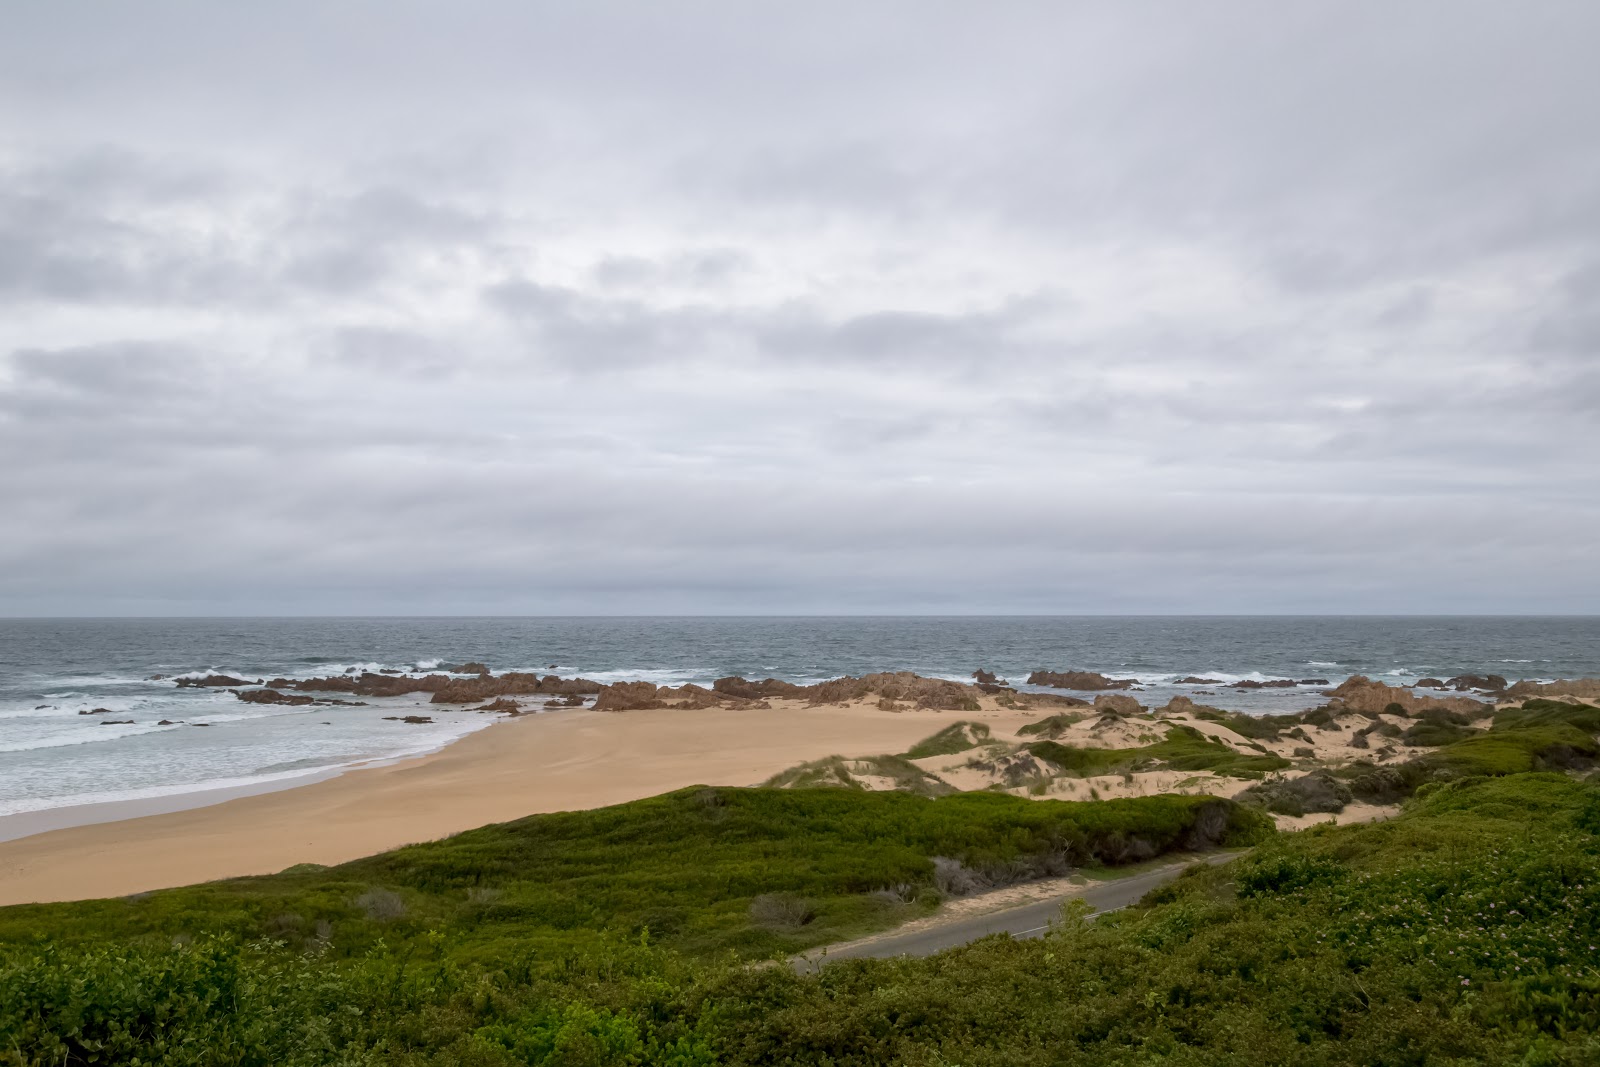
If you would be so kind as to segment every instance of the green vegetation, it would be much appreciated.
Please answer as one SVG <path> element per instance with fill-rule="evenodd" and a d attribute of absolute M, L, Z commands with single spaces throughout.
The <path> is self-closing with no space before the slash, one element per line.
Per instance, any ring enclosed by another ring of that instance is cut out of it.
<path fill-rule="evenodd" d="M 1501 710 L 1494 715 L 1493 724 L 1495 729 L 1557 725 L 1570 725 L 1590 734 L 1600 734 L 1600 709 L 1589 705 L 1565 703 L 1546 699 L 1534 699 L 1524 702 L 1520 707 Z"/>
<path fill-rule="evenodd" d="M 270 938 L 333 959 L 357 958 L 382 946 L 395 951 L 442 937 L 454 958 L 501 966 L 526 953 L 555 954 L 595 942 L 605 930 L 640 936 L 699 957 L 732 951 L 751 958 L 791 952 L 893 926 L 934 906 L 938 897 L 919 892 L 935 884 L 935 856 L 955 861 L 995 882 L 1026 874 L 1042 856 L 1073 865 L 1123 862 L 1136 850 L 1152 855 L 1201 842 L 1248 841 L 1264 832 L 1259 816 L 1215 798 L 1165 796 L 1100 803 L 1028 800 L 989 793 L 956 794 L 933 800 L 900 792 L 693 788 L 610 808 L 532 816 L 338 866 L 218 882 L 121 899 L 0 909 L 0 943 L 25 943 L 46 934 L 57 946 L 116 938 Z M 806 923 L 783 929 L 756 920 L 749 909 L 758 895 L 788 892 L 806 898 L 815 913 Z"/>
<path fill-rule="evenodd" d="M 1178 725 L 1167 728 L 1165 740 L 1147 746 L 1121 749 L 1100 749 L 1064 745 L 1054 741 L 1031 742 L 1026 747 L 1031 753 L 1076 775 L 1084 777 L 1149 769 L 1158 764 L 1172 769 L 1193 771 L 1208 770 L 1224 776 L 1258 780 L 1267 773 L 1290 766 L 1290 760 L 1271 754 L 1243 754 L 1219 742 L 1206 737 L 1191 727 Z"/>
<path fill-rule="evenodd" d="M 1086 719 L 1087 715 L 1081 712 L 1061 712 L 1022 727 L 1017 731 L 1020 736 L 1037 736 L 1047 739 L 1053 739 L 1059 736 L 1072 726 Z"/>
<path fill-rule="evenodd" d="M 969 750 L 988 740 L 991 735 L 990 728 L 984 724 L 959 720 L 916 744 L 904 754 L 904 758 L 911 760 L 958 753 Z"/>
<path fill-rule="evenodd" d="M 0 1064 L 125 1063 L 276 1065 L 739 1065 L 1145 1065 L 1590 1064 L 1600 1060 L 1600 789 L 1548 772 L 1440 783 L 1393 821 L 1266 837 L 1250 855 L 1221 868 L 1198 866 L 1136 907 L 1089 923 L 1074 910 L 1043 940 L 988 939 L 927 959 L 837 961 L 818 978 L 730 961 L 692 959 L 629 932 L 626 924 L 486 960 L 467 920 L 412 926 L 430 898 L 457 893 L 481 864 L 501 881 L 555 860 L 547 882 L 583 874 L 586 850 L 610 850 L 663 876 L 674 843 L 687 849 L 654 902 L 708 901 L 700 820 L 721 809 L 730 849 L 746 859 L 769 848 L 796 885 L 743 899 L 739 921 L 801 931 L 826 919 L 828 879 L 810 883 L 794 856 L 812 853 L 837 876 L 834 839 L 867 853 L 883 833 L 889 854 L 984 844 L 992 856 L 1025 854 L 1060 830 L 1105 838 L 1115 823 L 1182 823 L 1182 806 L 1068 805 L 983 795 L 932 800 L 859 791 L 719 791 L 720 805 L 687 791 L 589 816 L 544 816 L 338 868 L 293 875 L 300 892 L 384 880 L 409 906 L 362 950 L 334 939 L 319 951 L 238 930 L 208 937 L 200 928 L 231 930 L 245 903 L 290 888 L 282 874 L 113 902 L 6 910 L 0 960 Z M 889 870 L 883 855 L 866 862 L 875 877 Z M 105 910 L 147 911 L 141 924 Z M 679 835 L 656 852 L 649 835 Z"/>
<path fill-rule="evenodd" d="M 936 776 L 919 768 L 901 756 L 883 755 L 850 760 L 835 755 L 800 764 L 777 774 L 763 784 L 769 787 L 794 789 L 833 788 L 867 789 L 868 785 L 861 780 L 865 777 L 876 777 L 890 780 L 896 790 L 923 796 L 940 796 L 955 792 L 954 788 Z"/>

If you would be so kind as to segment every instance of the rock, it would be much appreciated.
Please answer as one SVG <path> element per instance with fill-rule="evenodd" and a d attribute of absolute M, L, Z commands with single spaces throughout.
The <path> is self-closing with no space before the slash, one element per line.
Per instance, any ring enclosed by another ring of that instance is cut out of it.
<path fill-rule="evenodd" d="M 1447 683 L 1437 678 L 1427 677 L 1418 680 L 1413 686 L 1413 688 L 1448 689 Z"/>
<path fill-rule="evenodd" d="M 221 674 L 212 674 L 197 678 L 180 678 L 175 680 L 178 687 L 214 687 L 231 688 L 243 686 L 263 684 L 260 678 L 253 682 L 243 679 Z"/>
<path fill-rule="evenodd" d="M 398 721 L 410 724 L 431 724 L 434 720 L 429 716 L 411 714 L 403 716 L 388 716 L 382 717 L 387 721 Z"/>
<path fill-rule="evenodd" d="M 1388 712 L 1392 706 L 1398 706 L 1398 713 L 1410 716 L 1435 708 L 1472 714 L 1486 711 L 1489 707 L 1482 702 L 1465 697 L 1447 697 L 1441 698 L 1422 696 L 1407 688 L 1390 686 L 1356 674 L 1329 692 L 1330 708 L 1335 714 L 1346 711 L 1375 715 Z"/>
<path fill-rule="evenodd" d="M 726 698 L 709 689 L 690 683 L 686 683 L 674 690 L 664 687 L 658 693 L 662 699 L 679 699 L 679 703 L 671 705 L 676 708 L 693 710 L 721 706 L 726 702 Z"/>
<path fill-rule="evenodd" d="M 738 676 L 731 676 L 714 680 L 713 690 L 720 694 L 740 699 L 755 700 L 777 697 L 803 699 L 807 694 L 808 688 L 772 678 L 759 682 L 752 682 Z"/>
<path fill-rule="evenodd" d="M 910 672 L 880 672 L 857 677 L 848 676 L 805 686 L 769 678 L 761 682 L 752 682 L 737 676 L 718 679 L 712 688 L 720 696 L 757 701 L 775 698 L 801 699 L 813 704 L 844 703 L 873 696 L 891 701 L 906 701 L 928 709 L 977 711 L 979 707 L 973 687 L 949 680 L 925 678 Z"/>
<path fill-rule="evenodd" d="M 135 720 L 101 720 L 98 725 L 111 725 L 136 724 Z"/>
<path fill-rule="evenodd" d="M 317 702 L 310 696 L 299 694 L 286 694 L 271 688 L 245 691 L 237 690 L 233 691 L 236 698 L 247 703 L 298 706 L 309 705 Z"/>
<path fill-rule="evenodd" d="M 500 697 L 476 710 L 516 715 L 521 713 L 521 705 L 507 698 Z"/>
<path fill-rule="evenodd" d="M 147 677 L 145 680 L 150 681 L 155 681 L 166 680 L 168 676 L 161 674 L 154 674 Z"/>
<path fill-rule="evenodd" d="M 1547 683 L 1541 683 L 1530 681 L 1520 681 L 1511 686 L 1506 695 L 1515 698 L 1538 697 L 1555 697 L 1600 698 L 1600 679 L 1592 678 L 1566 680 L 1562 679 Z"/>
<path fill-rule="evenodd" d="M 1477 690 L 1497 692 L 1507 689 L 1508 682 L 1506 678 L 1496 675 L 1481 676 L 1470 674 L 1463 674 L 1448 679 L 1443 684 L 1458 691 Z"/>
<path fill-rule="evenodd" d="M 90 709 L 83 709 L 78 712 L 79 715 L 88 715 L 105 714 L 110 713 L 111 709 L 101 707 Z"/>
<path fill-rule="evenodd" d="M 1112 713 L 1123 716 L 1140 714 L 1145 710 L 1135 698 L 1122 694 L 1103 694 L 1095 698 L 1093 707 L 1105 713 Z"/>
<path fill-rule="evenodd" d="M 1252 690 L 1270 688 L 1291 688 L 1299 684 L 1293 679 L 1280 679 L 1261 681 L 1247 679 L 1231 683 L 1226 687 L 1231 688 Z"/>
<path fill-rule="evenodd" d="M 593 710 L 611 712 L 618 711 L 641 710 L 666 707 L 666 703 L 658 694 L 658 687 L 651 683 L 643 681 L 630 682 L 618 682 L 607 687 L 600 693 Z"/>
<path fill-rule="evenodd" d="M 971 677 L 981 686 L 988 684 L 1000 684 L 1000 679 L 993 673 L 981 668 L 972 673 Z"/>
<path fill-rule="evenodd" d="M 1178 680 L 1176 684 L 1189 685 L 1210 685 L 1221 686 L 1226 684 L 1225 680 L 1221 679 L 1195 676 L 1188 676 Z"/>
<path fill-rule="evenodd" d="M 163 719 L 158 721 L 157 725 L 160 726 L 177 725 L 183 723 L 180 721 L 176 721 Z"/>
<path fill-rule="evenodd" d="M 1081 672 L 1077 671 L 1055 672 L 1040 670 L 1031 673 L 1027 680 L 1028 684 L 1085 691 L 1129 689 L 1138 683 L 1133 679 L 1112 679 L 1096 672 Z"/>
<path fill-rule="evenodd" d="M 543 706 L 547 709 L 553 709 L 582 707 L 585 702 L 582 696 L 573 695 L 571 696 L 559 697 L 546 701 Z"/>
<path fill-rule="evenodd" d="M 486 664 L 476 661 L 469 661 L 456 668 L 455 673 L 467 674 L 486 675 L 490 674 L 490 669 Z"/>

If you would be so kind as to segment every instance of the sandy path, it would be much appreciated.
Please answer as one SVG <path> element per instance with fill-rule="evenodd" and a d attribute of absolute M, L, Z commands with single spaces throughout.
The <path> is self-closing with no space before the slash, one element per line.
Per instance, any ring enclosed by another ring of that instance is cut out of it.
<path fill-rule="evenodd" d="M 185 811 L 64 829 L 0 843 L 0 905 L 112 896 L 239 875 L 270 873 L 299 862 L 338 863 L 403 845 L 540 812 L 591 808 L 647 797 L 692 784 L 752 785 L 799 762 L 837 754 L 860 755 L 900 751 L 961 716 L 929 711 L 884 712 L 871 705 L 807 707 L 775 701 L 773 710 L 659 710 L 612 713 L 574 711 L 527 717 L 490 726 L 434 754 L 391 766 L 355 771 L 331 780 Z"/>

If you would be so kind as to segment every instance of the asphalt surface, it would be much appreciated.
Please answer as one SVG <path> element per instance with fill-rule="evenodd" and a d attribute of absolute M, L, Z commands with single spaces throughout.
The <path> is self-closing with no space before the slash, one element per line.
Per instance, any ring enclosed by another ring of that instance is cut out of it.
<path fill-rule="evenodd" d="M 1070 898 L 1086 900 L 1096 915 L 1118 910 L 1135 903 L 1153 889 L 1176 878 L 1189 863 L 1176 864 L 1090 886 L 1049 899 L 962 919 L 904 934 L 890 934 L 860 942 L 814 950 L 793 960 L 798 971 L 812 974 L 828 961 L 855 958 L 889 958 L 899 956 L 927 956 L 993 934 L 1004 933 L 1016 938 L 1042 937 L 1051 922 L 1059 918 L 1062 901 Z M 1203 857 L 1203 863 L 1220 864 L 1236 858 L 1239 853 L 1229 852 Z"/>

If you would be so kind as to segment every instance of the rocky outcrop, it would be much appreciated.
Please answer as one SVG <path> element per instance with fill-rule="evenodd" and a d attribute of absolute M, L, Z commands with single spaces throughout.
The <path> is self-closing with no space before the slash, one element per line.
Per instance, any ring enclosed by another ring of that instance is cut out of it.
<path fill-rule="evenodd" d="M 476 710 L 515 715 L 521 713 L 521 705 L 510 699 L 502 697 L 494 700 Z"/>
<path fill-rule="evenodd" d="M 1260 681 L 1247 679 L 1228 684 L 1228 688 L 1251 690 L 1251 689 L 1292 688 L 1300 686 L 1308 686 L 1329 685 L 1329 679 L 1277 679 Z"/>
<path fill-rule="evenodd" d="M 1547 683 L 1541 683 L 1530 681 L 1519 681 L 1509 689 L 1506 695 L 1515 698 L 1538 697 L 1574 697 L 1586 699 L 1600 698 L 1600 679 L 1592 678 L 1566 680 L 1562 679 Z"/>
<path fill-rule="evenodd" d="M 1115 690 L 1131 688 L 1138 683 L 1133 679 L 1112 679 L 1096 672 L 1083 672 L 1077 671 L 1055 672 L 1039 670 L 1031 673 L 1027 680 L 1028 684 L 1084 691 Z"/>
<path fill-rule="evenodd" d="M 409 724 L 430 724 L 435 721 L 429 716 L 411 714 L 403 716 L 384 716 L 385 721 L 397 721 Z"/>
<path fill-rule="evenodd" d="M 212 674 L 197 678 L 180 678 L 175 680 L 178 687 L 215 687 L 228 688 L 263 684 L 259 678 L 254 682 L 222 674 Z"/>
<path fill-rule="evenodd" d="M 999 678 L 993 673 L 987 670 L 981 668 L 974 671 L 971 676 L 977 684 L 1003 684 Z"/>
<path fill-rule="evenodd" d="M 354 675 L 343 675 L 309 679 L 276 678 L 265 684 L 271 689 L 305 692 L 333 692 L 380 698 L 430 693 L 433 703 L 476 703 L 506 696 L 537 695 L 561 696 L 598 694 L 603 687 L 600 683 L 581 678 L 565 679 L 555 675 L 540 676 L 531 672 L 508 672 L 502 675 L 484 674 L 466 678 L 454 678 L 446 674 L 400 675 L 367 672 Z"/>
<path fill-rule="evenodd" d="M 1103 694 L 1096 697 L 1093 704 L 1094 709 L 1102 712 L 1124 716 L 1141 714 L 1145 708 L 1134 698 L 1123 694 Z"/>
<path fill-rule="evenodd" d="M 1356 674 L 1328 692 L 1330 708 L 1335 714 L 1346 711 L 1374 715 L 1389 711 L 1391 707 L 1397 705 L 1401 714 L 1414 716 L 1431 709 L 1439 709 L 1470 714 L 1483 712 L 1489 707 L 1482 702 L 1466 697 L 1441 697 L 1422 696 L 1407 688 L 1390 686 Z"/>
<path fill-rule="evenodd" d="M 739 699 L 755 700 L 777 698 L 805 699 L 809 688 L 772 678 L 757 682 L 750 681 L 738 676 L 731 676 L 717 679 L 713 684 L 714 692 Z"/>
<path fill-rule="evenodd" d="M 806 686 L 770 679 L 760 682 L 751 682 L 737 676 L 719 679 L 714 684 L 714 691 L 720 695 L 749 700 L 780 698 L 804 700 L 811 704 L 844 703 L 876 696 L 881 700 L 909 702 L 919 707 L 942 710 L 977 710 L 978 704 L 973 688 L 951 680 L 926 678 L 910 672 L 882 672 L 856 677 L 847 676 Z"/>
<path fill-rule="evenodd" d="M 1459 691 L 1477 690 L 1489 692 L 1499 692 L 1505 690 L 1508 685 L 1508 681 L 1505 677 L 1497 675 L 1488 675 L 1482 676 L 1471 674 L 1463 674 L 1451 678 L 1445 681 L 1444 685 Z"/>
<path fill-rule="evenodd" d="M 1221 679 L 1196 676 L 1188 676 L 1180 678 L 1176 684 L 1189 685 L 1205 685 L 1220 686 L 1225 684 L 1225 680 Z"/>
<path fill-rule="evenodd" d="M 237 699 L 247 703 L 298 706 L 310 705 L 316 703 L 315 698 L 304 694 L 286 694 L 271 688 L 245 691 L 235 690 L 234 694 Z"/>
<path fill-rule="evenodd" d="M 666 707 L 666 701 L 662 699 L 657 686 L 645 681 L 632 682 L 618 682 L 603 688 L 593 708 L 597 711 L 620 711 L 641 710 Z"/>

